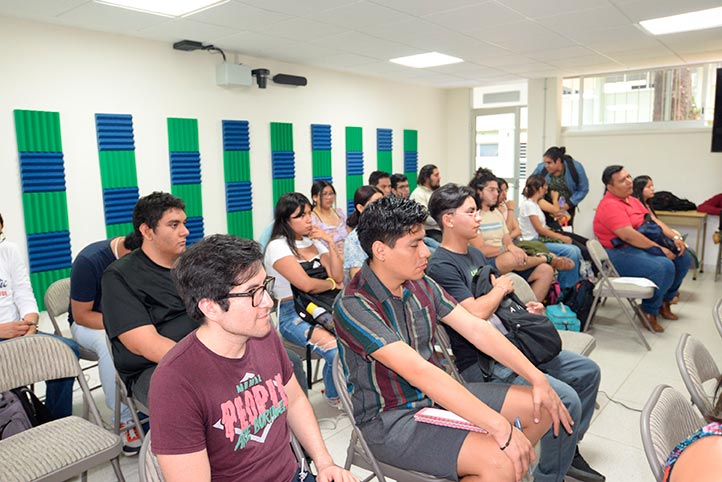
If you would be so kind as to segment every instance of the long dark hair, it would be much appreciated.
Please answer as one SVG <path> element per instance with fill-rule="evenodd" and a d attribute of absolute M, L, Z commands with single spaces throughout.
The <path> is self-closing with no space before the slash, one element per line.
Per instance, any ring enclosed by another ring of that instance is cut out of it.
<path fill-rule="evenodd" d="M 318 180 L 313 183 L 311 189 L 311 196 L 312 200 L 315 196 L 319 196 L 319 199 L 322 195 L 323 189 L 330 186 L 335 196 L 336 192 L 331 182 L 324 180 Z M 317 207 L 316 206 L 315 200 L 311 203 L 312 207 L 313 208 Z"/>
<path fill-rule="evenodd" d="M 546 180 L 544 176 L 540 174 L 533 174 L 527 178 L 525 187 L 523 191 L 524 196 L 529 199 L 535 194 L 546 184 Z"/>
<path fill-rule="evenodd" d="M 300 208 L 300 213 L 302 216 L 307 206 L 311 206 L 311 203 L 306 196 L 301 193 L 295 192 L 283 194 L 279 199 L 274 210 L 274 222 L 270 239 L 283 238 L 285 239 L 293 254 L 298 258 L 298 251 L 295 244 L 296 237 L 295 233 L 288 223 L 294 212 Z"/>
<path fill-rule="evenodd" d="M 647 175 L 641 175 L 633 178 L 633 189 L 632 196 L 640 200 L 645 207 L 649 208 L 648 202 L 644 198 L 643 192 L 648 182 L 653 179 Z"/>
<path fill-rule="evenodd" d="M 356 206 L 358 205 L 365 206 L 374 194 L 378 193 L 383 195 L 383 193 L 376 187 L 369 185 L 360 186 L 355 192 L 353 201 L 354 203 L 354 211 L 348 216 L 346 224 L 351 229 L 355 228 L 358 224 L 359 218 L 361 214 Z"/>
<path fill-rule="evenodd" d="M 551 159 L 556 162 L 559 158 L 563 161 L 570 161 L 574 158 L 568 154 L 566 154 L 566 148 L 563 146 L 559 147 L 555 146 L 552 146 L 545 151 L 543 157 L 547 157 Z"/>

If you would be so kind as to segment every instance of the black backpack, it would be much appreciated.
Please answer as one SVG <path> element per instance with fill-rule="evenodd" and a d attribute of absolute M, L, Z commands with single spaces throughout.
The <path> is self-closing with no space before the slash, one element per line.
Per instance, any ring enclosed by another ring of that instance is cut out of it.
<path fill-rule="evenodd" d="M 35 394 L 26 387 L 21 387 L 5 392 L 0 393 L 0 440 L 4 439 L 33 427 L 37 426 L 52 420 L 53 418 L 48 408 L 39 400 Z"/>
<path fill-rule="evenodd" d="M 696 204 L 686 199 L 680 198 L 668 191 L 658 191 L 648 202 L 652 209 L 666 211 L 685 211 L 696 210 L 697 208 Z"/>
<path fill-rule="evenodd" d="M 567 290 L 563 293 L 562 300 L 576 315 L 582 324 L 580 331 L 585 332 L 587 327 L 586 323 L 593 301 L 594 296 L 593 291 L 595 286 L 589 279 L 581 279 L 574 287 Z"/>

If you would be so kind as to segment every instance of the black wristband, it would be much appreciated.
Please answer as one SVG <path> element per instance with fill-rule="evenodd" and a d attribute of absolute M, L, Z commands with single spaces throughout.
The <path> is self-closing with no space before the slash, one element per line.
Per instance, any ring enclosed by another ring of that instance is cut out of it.
<path fill-rule="evenodd" d="M 514 427 L 512 423 L 510 421 L 510 432 L 509 437 L 505 444 L 501 447 L 500 446 L 500 450 L 504 451 L 510 444 L 512 438 Z"/>

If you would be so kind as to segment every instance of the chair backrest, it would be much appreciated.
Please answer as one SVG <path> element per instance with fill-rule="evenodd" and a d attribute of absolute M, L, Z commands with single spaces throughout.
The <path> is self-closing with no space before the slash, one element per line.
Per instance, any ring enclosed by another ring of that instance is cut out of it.
<path fill-rule="evenodd" d="M 463 384 L 464 382 L 455 364 L 453 354 L 451 347 L 450 340 L 443 324 L 439 323 L 437 326 L 435 340 L 440 350 L 446 365 L 445 367 L 447 372 L 457 381 Z"/>
<path fill-rule="evenodd" d="M 618 277 L 619 275 L 616 269 L 610 259 L 608 254 L 601 244 L 597 239 L 589 239 L 586 244 L 586 246 L 591 258 L 598 270 L 600 275 L 607 278 L 612 277 Z"/>
<path fill-rule="evenodd" d="M 532 289 L 525 279 L 515 273 L 511 272 L 503 275 L 512 279 L 514 287 L 514 291 L 519 298 L 522 302 L 527 303 L 531 301 L 537 301 L 536 295 L 534 293 Z"/>
<path fill-rule="evenodd" d="M 70 278 L 63 278 L 52 283 L 47 289 L 44 295 L 44 303 L 50 319 L 53 324 L 55 335 L 63 336 L 56 318 L 69 311 L 70 297 Z"/>
<path fill-rule="evenodd" d="M 41 381 L 72 377 L 78 377 L 80 370 L 77 357 L 65 343 L 51 336 L 41 334 L 37 335 L 20 337 L 0 342 L 0 393 L 17 387 L 30 385 Z"/>
<path fill-rule="evenodd" d="M 713 318 L 718 331 L 722 337 L 722 297 L 716 303 L 713 310 Z"/>
<path fill-rule="evenodd" d="M 694 404 L 700 411 L 704 415 L 711 413 L 713 408 L 712 402 L 705 392 L 703 384 L 710 380 L 717 380 L 720 375 L 720 371 L 714 359 L 708 350 L 697 338 L 685 333 L 681 336 L 676 349 L 676 358 L 678 367 L 683 380 Z"/>
<path fill-rule="evenodd" d="M 672 387 L 665 385 L 658 385 L 655 389 L 645 405 L 640 418 L 640 427 L 643 445 L 648 462 L 657 482 L 662 482 L 663 468 L 668 456 L 678 443 L 684 440 L 704 425 L 704 421 L 698 415 L 684 396 Z"/>
<path fill-rule="evenodd" d="M 158 460 L 154 453 L 152 452 L 151 443 L 150 430 L 146 435 L 142 444 L 139 456 L 139 474 L 140 482 L 165 482 Z"/>

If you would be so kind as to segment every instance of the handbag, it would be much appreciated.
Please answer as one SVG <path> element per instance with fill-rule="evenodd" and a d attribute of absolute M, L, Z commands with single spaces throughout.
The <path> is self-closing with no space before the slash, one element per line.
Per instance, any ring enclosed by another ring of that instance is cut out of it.
<path fill-rule="evenodd" d="M 661 228 L 651 217 L 648 212 L 645 216 L 644 221 L 636 230 L 652 241 L 661 246 L 668 249 L 676 255 L 680 252 L 679 251 L 674 243 L 674 241 L 665 236 Z M 649 253 L 658 256 L 664 256 L 664 252 L 657 246 L 654 246 L 643 250 Z M 619 238 L 614 238 L 611 240 L 613 248 L 618 248 L 627 246 L 629 245 Z"/>
<path fill-rule="evenodd" d="M 505 296 L 495 312 L 508 332 L 505 336 L 513 344 L 536 366 L 549 361 L 560 353 L 562 346 L 562 342 L 558 332 L 550 320 L 545 316 L 528 312 L 525 306 L 515 293 L 510 293 Z M 481 266 L 472 280 L 472 291 L 475 298 L 485 295 L 493 288 L 490 278 L 492 274 L 498 276 L 496 269 L 488 265 Z"/>
<path fill-rule="evenodd" d="M 300 290 L 293 285 L 291 285 L 294 301 L 294 306 L 299 317 L 313 326 L 321 326 L 331 333 L 335 333 L 334 325 L 332 316 L 335 300 L 340 291 L 339 289 L 332 289 L 319 293 L 308 293 Z M 312 260 L 300 262 L 300 264 L 308 276 L 312 278 L 325 280 L 329 277 L 327 271 L 317 258 Z M 309 340 L 312 333 L 312 328 L 307 336 Z"/>

